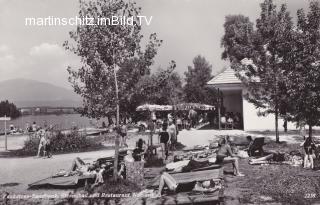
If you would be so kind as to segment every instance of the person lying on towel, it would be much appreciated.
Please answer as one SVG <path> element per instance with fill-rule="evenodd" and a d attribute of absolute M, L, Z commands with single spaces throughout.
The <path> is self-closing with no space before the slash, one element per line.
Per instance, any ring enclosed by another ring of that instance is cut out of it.
<path fill-rule="evenodd" d="M 157 196 L 161 196 L 163 190 L 165 186 L 167 186 L 169 190 L 175 192 L 175 193 L 184 192 L 194 191 L 203 192 L 213 192 L 221 188 L 220 186 L 216 185 L 214 181 L 212 180 L 202 181 L 204 182 L 195 181 L 187 183 L 177 183 L 177 182 L 171 175 L 164 171 L 160 178 L 159 189 L 157 195 Z"/>
<path fill-rule="evenodd" d="M 65 176 L 68 176 L 76 174 L 85 175 L 95 174 L 97 173 L 96 171 L 99 167 L 99 165 L 97 161 L 94 161 L 91 165 L 90 163 L 86 163 L 78 157 L 73 160 L 71 167 L 69 171 Z"/>
<path fill-rule="evenodd" d="M 276 162 L 280 162 L 289 161 L 290 155 L 286 153 L 282 152 L 273 151 L 269 151 L 269 154 L 263 157 L 258 158 L 249 160 L 249 164 L 253 165 L 258 164 L 267 164 L 271 162 L 271 161 Z"/>

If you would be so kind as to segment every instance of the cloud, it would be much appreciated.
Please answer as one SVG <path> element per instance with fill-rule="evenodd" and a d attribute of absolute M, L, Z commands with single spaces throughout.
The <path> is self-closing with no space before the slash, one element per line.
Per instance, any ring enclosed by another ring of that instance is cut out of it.
<path fill-rule="evenodd" d="M 67 65 L 75 65 L 79 62 L 77 57 L 64 50 L 62 47 L 57 44 L 52 44 L 45 42 L 30 48 L 28 57 L 31 62 L 25 69 L 30 73 L 26 75 L 33 79 L 35 78 L 38 80 L 47 82 L 66 87 L 70 86 L 67 80 L 68 76 L 67 70 Z"/>
<path fill-rule="evenodd" d="M 9 52 L 11 50 L 6 46 L 0 44 L 0 81 L 2 80 L 18 78 L 26 78 L 46 82 L 65 87 L 71 87 L 67 80 L 68 76 L 67 69 L 66 71 L 68 65 L 75 66 L 79 65 L 79 58 L 65 51 L 62 47 L 57 44 L 52 44 L 45 42 L 38 45 L 33 45 L 30 49 L 23 53 L 15 55 Z"/>
<path fill-rule="evenodd" d="M 9 47 L 6 45 L 0 45 L 0 54 L 5 53 L 7 53 L 9 51 Z"/>
<path fill-rule="evenodd" d="M 65 54 L 65 52 L 60 46 L 56 44 L 42 43 L 41 45 L 32 47 L 30 50 L 29 54 L 32 56 L 61 56 Z"/>

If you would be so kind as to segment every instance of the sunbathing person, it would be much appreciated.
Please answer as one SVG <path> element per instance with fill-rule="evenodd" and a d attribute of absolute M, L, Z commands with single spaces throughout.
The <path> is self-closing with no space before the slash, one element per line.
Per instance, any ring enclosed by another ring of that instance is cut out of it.
<path fill-rule="evenodd" d="M 166 172 L 165 172 L 161 175 L 160 180 L 158 194 L 160 197 L 165 186 L 167 186 L 169 190 L 175 192 L 175 193 L 184 192 L 194 191 L 205 192 L 213 192 L 219 189 L 221 187 L 216 186 L 213 180 L 201 182 L 195 181 L 184 184 L 179 184 L 171 175 Z"/>
<path fill-rule="evenodd" d="M 256 164 L 265 164 L 271 162 L 269 161 L 280 162 L 286 161 L 287 157 L 288 159 L 288 154 L 279 152 L 271 151 L 269 151 L 269 154 L 263 157 L 262 157 L 255 159 L 251 159 L 249 160 L 249 164 L 253 165 Z"/>
<path fill-rule="evenodd" d="M 229 144 L 229 138 L 228 136 L 224 138 L 219 142 L 219 148 L 217 152 L 216 163 L 219 164 L 231 162 L 233 166 L 234 174 L 236 176 L 244 176 L 239 170 L 239 161 L 238 157 L 234 154 L 233 153 Z"/>
<path fill-rule="evenodd" d="M 97 161 L 93 162 L 93 164 L 86 163 L 78 157 L 73 160 L 73 161 L 70 169 L 68 174 L 65 175 L 68 176 L 77 173 L 83 175 L 92 174 L 96 174 L 96 171 L 95 171 L 99 166 Z"/>

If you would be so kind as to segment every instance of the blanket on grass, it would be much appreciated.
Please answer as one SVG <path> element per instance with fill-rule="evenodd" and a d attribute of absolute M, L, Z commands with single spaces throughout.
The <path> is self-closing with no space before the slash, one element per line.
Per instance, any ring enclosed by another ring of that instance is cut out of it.
<path fill-rule="evenodd" d="M 67 176 L 49 177 L 35 182 L 28 185 L 30 189 L 37 188 L 51 187 L 52 188 L 73 188 L 82 185 L 84 185 L 86 180 L 88 180 L 92 181 L 95 179 L 95 175 L 91 174 L 93 175 L 87 175 L 77 176 L 79 175 Z"/>

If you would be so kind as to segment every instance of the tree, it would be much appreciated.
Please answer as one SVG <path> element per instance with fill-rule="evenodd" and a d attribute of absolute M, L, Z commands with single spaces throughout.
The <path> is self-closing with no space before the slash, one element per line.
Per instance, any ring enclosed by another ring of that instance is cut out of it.
<path fill-rule="evenodd" d="M 150 35 L 146 48 L 142 49 L 140 45 L 142 37 L 141 30 L 141 26 L 138 21 L 137 16 L 141 13 L 141 8 L 137 7 L 135 2 L 131 1 L 127 2 L 123 0 L 103 0 L 99 1 L 95 0 L 80 0 L 80 7 L 79 16 L 90 18 L 97 20 L 99 17 L 108 18 L 115 16 L 134 17 L 134 26 L 108 25 L 104 26 L 100 25 L 78 25 L 75 31 L 70 32 L 70 37 L 72 41 L 65 41 L 64 47 L 80 57 L 82 66 L 76 70 L 68 66 L 69 78 L 75 92 L 81 96 L 83 100 L 83 110 L 82 114 L 92 118 L 96 118 L 107 117 L 110 113 L 116 111 L 117 122 L 116 123 L 119 131 L 119 111 L 120 103 L 124 103 L 131 99 L 131 89 L 139 80 L 143 76 L 148 73 L 161 42 L 155 33 Z M 118 133 L 116 137 L 115 149 L 114 177 L 117 178 L 117 171 L 119 144 Z"/>
<path fill-rule="evenodd" d="M 185 75 L 185 79 L 186 83 L 183 89 L 184 91 L 184 100 L 187 102 L 198 103 L 213 104 L 215 100 L 214 101 L 215 98 L 214 93 L 209 90 L 210 89 L 206 87 L 206 83 L 213 77 L 212 74 L 212 66 L 207 62 L 205 58 L 199 55 L 193 59 L 193 68 L 192 66 L 188 66 L 188 71 L 184 73 Z"/>
<path fill-rule="evenodd" d="M 261 5 L 261 11 L 260 16 L 256 22 L 256 29 L 253 28 L 253 23 L 250 22 L 249 18 L 240 15 L 234 16 L 227 16 L 226 21 L 224 25 L 225 29 L 225 34 L 221 43 L 224 48 L 222 59 L 228 59 L 231 63 L 231 67 L 236 71 L 236 75 L 240 78 L 248 93 L 244 96 L 259 109 L 262 116 L 270 113 L 275 113 L 275 119 L 276 141 L 279 142 L 278 121 L 279 114 L 285 115 L 287 111 L 285 109 L 288 104 L 287 97 L 287 88 L 284 79 L 283 71 L 287 65 L 283 60 L 288 55 L 291 48 L 291 44 L 293 23 L 284 3 L 278 12 L 276 5 L 270 0 L 265 0 Z"/>
<path fill-rule="evenodd" d="M 17 117 L 21 116 L 21 114 L 19 110 L 17 109 L 16 105 L 12 103 L 7 100 L 3 101 L 1 101 L 0 104 L 0 116 L 5 116 L 13 118 L 17 118 Z"/>
<path fill-rule="evenodd" d="M 292 107 L 289 112 L 295 122 L 305 122 L 309 127 L 309 136 L 312 137 L 312 127 L 318 125 L 319 125 L 320 115 L 320 36 L 320 6 L 318 1 L 311 1 L 309 7 L 309 13 L 306 15 L 303 9 L 298 10 L 297 15 L 297 27 L 294 31 L 294 37 L 291 44 L 293 47 L 286 59 L 283 60 L 288 64 L 285 71 L 286 81 L 288 89 L 288 100 L 292 102 Z"/>
<path fill-rule="evenodd" d="M 162 105 L 171 104 L 175 104 L 179 103 L 182 99 L 182 83 L 180 75 L 175 71 L 176 63 L 172 60 L 169 65 L 166 69 L 159 68 L 156 72 L 151 75 L 147 75 L 139 82 L 138 86 L 138 92 L 143 98 L 143 103 L 158 104 Z"/>

